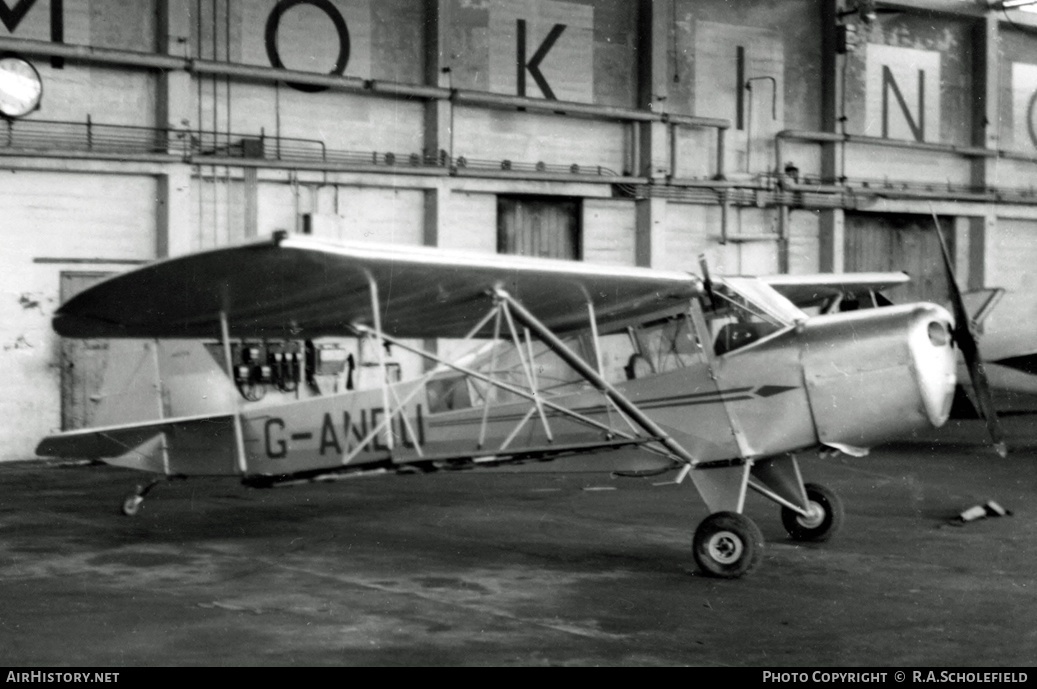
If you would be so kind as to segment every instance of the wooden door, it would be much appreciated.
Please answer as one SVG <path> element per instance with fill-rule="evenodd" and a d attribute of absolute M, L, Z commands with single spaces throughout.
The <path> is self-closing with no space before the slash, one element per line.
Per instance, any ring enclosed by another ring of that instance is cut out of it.
<path fill-rule="evenodd" d="M 104 339 L 61 338 L 61 368 L 62 430 L 70 430 L 90 426 L 92 422 L 108 361 L 109 341 Z M 85 272 L 63 271 L 60 276 L 60 301 L 64 303 L 82 291 L 112 274 L 103 272 Z"/>
<path fill-rule="evenodd" d="M 581 259 L 580 222 L 580 204 L 578 200 L 534 197 L 502 197 L 498 199 L 498 253 L 576 260 Z"/>
<path fill-rule="evenodd" d="M 912 281 L 889 291 L 889 295 L 895 303 L 926 301 L 944 304 L 949 301 L 949 285 L 933 220 L 931 216 L 904 214 L 868 214 L 847 212 L 845 219 L 845 272 L 881 271 L 904 271 L 910 275 Z M 954 246 L 953 219 L 944 217 L 939 220 L 951 255 L 955 255 Z"/>

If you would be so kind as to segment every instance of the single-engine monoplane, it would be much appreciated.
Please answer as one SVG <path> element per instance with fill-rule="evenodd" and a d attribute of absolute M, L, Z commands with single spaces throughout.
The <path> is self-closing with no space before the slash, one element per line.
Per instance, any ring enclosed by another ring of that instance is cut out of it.
<path fill-rule="evenodd" d="M 121 355 L 102 394 L 96 427 L 65 431 L 41 440 L 39 456 L 88 457 L 165 476 L 233 476 L 254 487 L 366 474 L 444 471 L 591 455 L 611 470 L 636 476 L 675 470 L 677 483 L 690 478 L 710 511 L 693 536 L 693 557 L 705 574 L 731 578 L 750 572 L 761 560 L 764 537 L 742 510 L 749 489 L 777 503 L 783 524 L 792 539 L 823 542 L 836 532 L 844 516 L 840 500 L 829 488 L 803 480 L 795 453 L 831 447 L 858 456 L 877 443 L 942 424 L 948 417 L 956 381 L 955 318 L 943 307 L 925 302 L 810 317 L 763 280 L 745 277 L 709 278 L 680 272 L 410 247 L 334 243 L 278 232 L 272 239 L 166 259 L 107 279 L 61 305 L 52 322 L 60 336 L 86 338 L 137 338 L 136 358 Z M 428 361 L 424 374 L 402 381 L 388 359 L 391 351 L 408 351 Z M 323 353 L 341 364 L 335 387 L 316 385 Z M 126 498 L 123 512 L 134 514 L 154 482 Z M 349 355 L 319 344 L 331 337 L 359 344 Z M 457 359 L 438 355 L 437 341 L 471 350 Z M 259 400 L 257 385 L 276 392 Z"/>

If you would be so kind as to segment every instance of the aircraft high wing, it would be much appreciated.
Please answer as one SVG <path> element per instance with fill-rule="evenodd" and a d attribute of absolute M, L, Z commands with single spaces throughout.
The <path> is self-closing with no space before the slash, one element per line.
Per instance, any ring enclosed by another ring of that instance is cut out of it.
<path fill-rule="evenodd" d="M 488 292 L 506 289 L 516 299 L 536 304 L 540 320 L 558 334 L 585 327 L 587 303 L 593 304 L 600 324 L 649 312 L 698 294 L 698 281 L 687 274 L 618 267 L 596 268 L 579 263 L 444 252 L 421 247 L 382 246 L 365 244 L 344 245 L 286 236 L 271 242 L 253 243 L 169 259 L 140 270 L 117 275 L 74 297 L 59 310 L 54 320 L 54 329 L 63 337 L 209 338 L 221 335 L 221 313 L 231 318 L 237 336 L 309 338 L 332 335 L 355 335 L 353 323 L 375 323 L 371 292 L 376 289 L 384 331 L 403 338 L 464 337 L 481 313 Z M 474 335 L 487 336 L 489 324 Z"/>
<path fill-rule="evenodd" d="M 924 303 L 809 317 L 764 281 L 753 278 L 700 279 L 685 273 L 428 249 L 333 243 L 279 233 L 273 239 L 164 260 L 109 279 L 67 301 L 54 316 L 56 332 L 67 337 L 155 338 L 152 348 L 109 399 L 126 410 L 128 422 L 56 434 L 42 440 L 36 452 L 50 456 L 90 456 L 167 476 L 235 476 L 252 486 L 362 474 L 452 470 L 594 453 L 604 467 L 677 472 L 677 483 L 689 477 L 711 512 L 695 531 L 693 556 L 704 573 L 724 577 L 740 577 L 759 564 L 764 540 L 757 525 L 742 513 L 749 488 L 780 505 L 783 524 L 793 539 L 823 541 L 835 534 L 842 520 L 842 503 L 827 487 L 804 482 L 794 453 L 828 446 L 859 455 L 876 443 L 945 422 L 955 384 L 952 316 L 941 306 Z M 297 384 L 280 400 L 257 403 L 232 395 L 236 352 L 252 341 L 307 342 L 325 336 L 350 337 L 369 344 L 379 373 L 375 386 L 320 395 Z M 429 360 L 431 369 L 413 380 L 391 380 L 385 356 L 390 346 Z M 471 354 L 452 361 L 415 345 L 415 339 L 454 338 L 470 344 Z M 123 511 L 134 514 L 150 486 L 127 498 Z M 175 368 L 191 372 L 190 386 L 167 374 Z M 141 404 L 150 390 L 161 403 Z"/>

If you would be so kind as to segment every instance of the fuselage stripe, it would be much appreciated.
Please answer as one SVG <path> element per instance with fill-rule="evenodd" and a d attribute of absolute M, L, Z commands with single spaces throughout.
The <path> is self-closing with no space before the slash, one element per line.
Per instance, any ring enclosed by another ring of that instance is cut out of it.
<path fill-rule="evenodd" d="M 666 407 L 681 407 L 749 400 L 757 396 L 750 393 L 757 389 L 752 387 L 742 387 L 733 389 L 669 396 L 634 403 L 642 409 L 654 409 Z M 473 423 L 473 419 L 439 420 L 429 419 L 430 427 L 466 426 Z M 602 404 L 572 409 L 573 412 L 587 416 L 606 413 L 607 407 Z M 488 421 L 499 423 L 518 421 L 526 417 L 526 413 L 489 416 Z M 545 410 L 550 418 L 563 418 L 567 416 L 562 412 L 551 410 Z"/>

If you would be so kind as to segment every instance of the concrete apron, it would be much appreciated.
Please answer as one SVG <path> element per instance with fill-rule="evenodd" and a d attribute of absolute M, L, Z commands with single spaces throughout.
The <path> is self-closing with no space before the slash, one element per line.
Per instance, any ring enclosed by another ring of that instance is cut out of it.
<path fill-rule="evenodd" d="M 787 540 L 774 506 L 754 495 L 745 510 L 762 528 L 768 546 L 761 568 L 743 580 L 719 581 L 696 574 L 690 550 L 691 534 L 706 511 L 689 486 L 654 486 L 652 480 L 618 479 L 554 465 L 564 473 L 485 473 L 373 478 L 262 491 L 243 488 L 232 481 L 176 481 L 153 490 L 135 519 L 116 514 L 119 504 L 143 476 L 114 468 L 29 462 L 0 464 L 0 650 L 8 665 L 742 665 L 767 667 L 789 665 L 1029 665 L 1033 663 L 1037 518 L 1032 511 L 1037 483 L 1037 435 L 1028 419 L 1008 419 L 1010 444 L 1018 448 L 1004 461 L 976 443 L 981 424 L 946 446 L 927 439 L 874 451 L 869 458 L 802 459 L 805 480 L 827 484 L 842 496 L 847 512 L 844 530 L 826 545 L 804 545 Z M 954 525 L 960 511 L 993 498 L 1014 515 Z"/>

